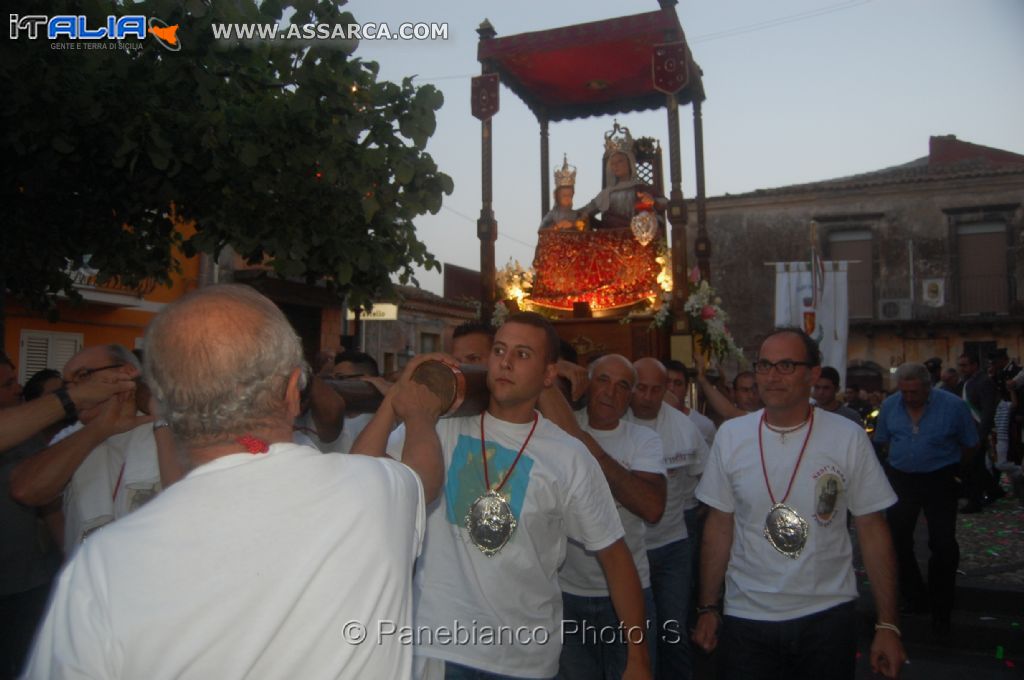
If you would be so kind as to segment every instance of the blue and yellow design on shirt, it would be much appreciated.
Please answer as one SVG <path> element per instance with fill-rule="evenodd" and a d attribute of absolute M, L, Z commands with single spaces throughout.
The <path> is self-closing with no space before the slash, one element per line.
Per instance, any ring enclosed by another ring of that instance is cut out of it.
<path fill-rule="evenodd" d="M 484 471 L 480 439 L 463 434 L 458 437 L 446 475 L 445 496 L 447 504 L 446 515 L 448 522 L 465 529 L 465 517 L 472 504 L 487 490 L 484 478 Z M 519 521 L 534 461 L 524 452 L 510 477 L 499 492 L 508 499 L 515 518 Z M 488 470 L 491 486 L 496 487 L 504 478 L 516 458 L 518 450 L 511 450 L 490 440 L 486 441 Z"/>

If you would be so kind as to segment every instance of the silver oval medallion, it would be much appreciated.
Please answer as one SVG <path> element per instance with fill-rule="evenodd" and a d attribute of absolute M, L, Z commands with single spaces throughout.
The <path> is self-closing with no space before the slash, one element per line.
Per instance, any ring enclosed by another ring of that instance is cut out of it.
<path fill-rule="evenodd" d="M 799 556 L 806 543 L 808 532 L 808 524 L 793 508 L 778 502 L 771 509 L 766 518 L 764 530 L 764 535 L 774 548 L 783 555 L 795 559 Z"/>
<path fill-rule="evenodd" d="M 489 490 L 474 501 L 464 519 L 470 539 L 488 558 L 500 551 L 509 541 L 517 526 L 517 521 L 507 500 L 495 491 Z"/>

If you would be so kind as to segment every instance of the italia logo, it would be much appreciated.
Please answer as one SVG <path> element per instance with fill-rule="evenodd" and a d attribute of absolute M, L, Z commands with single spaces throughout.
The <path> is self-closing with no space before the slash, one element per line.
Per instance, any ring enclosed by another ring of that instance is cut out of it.
<path fill-rule="evenodd" d="M 144 40 L 149 33 L 161 46 L 170 51 L 180 51 L 181 44 L 177 36 L 178 25 L 169 25 L 156 17 L 147 19 L 144 15 L 107 16 L 105 22 L 100 25 L 90 24 L 89 18 L 84 15 L 25 15 L 9 14 L 9 36 L 12 40 L 24 37 L 33 40 L 45 36 L 49 41 L 64 39 L 74 41 L 106 41 Z"/>

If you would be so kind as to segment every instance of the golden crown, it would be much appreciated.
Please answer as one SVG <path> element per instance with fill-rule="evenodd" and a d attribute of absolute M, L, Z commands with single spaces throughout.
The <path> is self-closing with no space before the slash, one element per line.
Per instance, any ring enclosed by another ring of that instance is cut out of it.
<path fill-rule="evenodd" d="M 562 187 L 574 187 L 577 170 L 575 166 L 570 166 L 567 161 L 567 156 L 563 154 L 563 164 L 560 168 L 556 168 L 554 172 L 555 183 L 556 189 Z"/>
<path fill-rule="evenodd" d="M 615 121 L 613 129 L 605 133 L 605 153 L 606 157 L 614 153 L 619 152 L 629 154 L 633 153 L 634 142 L 632 137 L 628 128 L 620 125 Z"/>

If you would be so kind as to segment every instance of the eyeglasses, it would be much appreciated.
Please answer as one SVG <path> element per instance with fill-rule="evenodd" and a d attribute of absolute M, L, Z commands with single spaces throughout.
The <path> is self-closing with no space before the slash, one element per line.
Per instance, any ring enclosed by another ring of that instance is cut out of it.
<path fill-rule="evenodd" d="M 357 379 L 365 376 L 365 373 L 351 373 L 349 374 L 339 374 L 331 376 L 331 379 L 336 380 L 342 380 Z"/>
<path fill-rule="evenodd" d="M 125 364 L 113 364 L 95 368 L 84 368 L 79 370 L 74 373 L 69 381 L 64 381 L 67 383 L 76 383 L 86 379 L 96 373 L 111 369 L 123 367 Z"/>
<path fill-rule="evenodd" d="M 765 359 L 759 359 L 754 364 L 754 369 L 757 374 L 769 374 L 774 367 L 780 374 L 785 375 L 792 374 L 795 370 L 797 366 L 803 366 L 810 367 L 814 365 L 810 362 L 802 361 L 795 361 L 786 359 L 776 362 L 772 362 Z"/>

